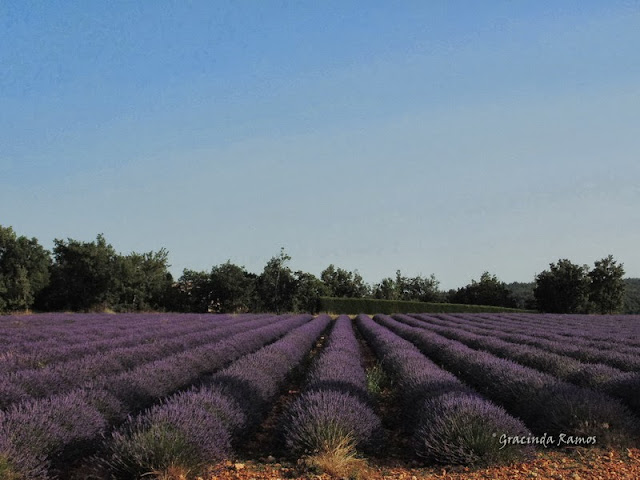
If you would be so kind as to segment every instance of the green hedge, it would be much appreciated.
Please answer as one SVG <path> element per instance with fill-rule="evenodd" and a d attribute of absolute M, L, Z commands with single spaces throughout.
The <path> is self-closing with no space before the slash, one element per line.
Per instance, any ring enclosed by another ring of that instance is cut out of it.
<path fill-rule="evenodd" d="M 413 301 L 387 300 L 367 298 L 352 298 L 320 297 L 320 312 L 326 312 L 338 314 L 356 314 L 363 313 L 374 314 L 379 313 L 383 314 L 402 313 L 486 313 L 513 312 L 531 312 L 528 310 L 523 310 L 510 308 L 480 305 L 455 304 L 443 303 L 432 303 Z"/>

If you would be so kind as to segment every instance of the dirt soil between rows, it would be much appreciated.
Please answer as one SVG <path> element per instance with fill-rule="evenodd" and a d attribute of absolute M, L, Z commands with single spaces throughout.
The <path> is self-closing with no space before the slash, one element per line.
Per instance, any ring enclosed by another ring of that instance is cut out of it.
<path fill-rule="evenodd" d="M 488 479 L 501 480 L 514 479 L 563 480 L 640 480 L 640 449 L 634 448 L 617 451 L 594 448 L 578 448 L 568 451 L 547 451 L 539 452 L 533 461 L 505 466 L 474 469 L 465 467 L 410 467 L 403 462 L 368 460 L 356 476 L 336 477 L 321 472 L 311 471 L 301 463 L 297 464 L 264 459 L 260 461 L 237 459 L 233 462 L 228 461 L 213 467 L 206 477 L 199 477 L 199 480 L 222 480 L 237 479 L 246 480 L 307 479 L 326 480 L 337 478 L 368 480 L 396 479 L 411 480 L 439 480 Z"/>

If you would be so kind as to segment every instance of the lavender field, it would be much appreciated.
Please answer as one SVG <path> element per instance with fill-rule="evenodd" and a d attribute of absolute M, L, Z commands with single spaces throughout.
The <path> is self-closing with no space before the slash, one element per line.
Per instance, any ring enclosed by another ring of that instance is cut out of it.
<path fill-rule="evenodd" d="M 0 479 L 76 478 L 91 465 L 93 478 L 149 478 L 179 467 L 193 477 L 220 462 L 234 458 L 235 452 L 249 441 L 258 445 L 260 457 L 283 451 L 293 459 L 340 453 L 378 459 L 401 444 L 407 460 L 424 465 L 493 465 L 528 459 L 539 449 L 582 446 L 637 447 L 640 430 L 640 317 L 514 314 L 405 314 L 331 318 L 327 315 L 97 314 L 43 314 L 0 317 Z M 275 440 L 261 443 L 256 435 L 267 418 Z"/>

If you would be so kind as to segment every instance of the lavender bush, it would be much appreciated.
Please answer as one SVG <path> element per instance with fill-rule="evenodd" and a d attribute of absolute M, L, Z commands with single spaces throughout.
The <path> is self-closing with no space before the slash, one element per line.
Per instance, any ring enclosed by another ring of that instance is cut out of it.
<path fill-rule="evenodd" d="M 123 428 L 113 433 L 109 445 L 109 456 L 103 461 L 114 477 L 129 480 L 153 473 L 159 474 L 175 466 L 179 466 L 190 472 L 196 472 L 208 463 L 212 463 L 227 457 L 231 450 L 229 433 L 224 424 L 217 415 L 213 414 L 197 402 L 182 402 L 179 404 L 169 403 L 152 409 L 144 415 L 130 419 Z"/>
<path fill-rule="evenodd" d="M 49 464 L 46 460 L 35 455 L 31 452 L 18 450 L 12 445 L 7 437 L 0 436 L 0 478 L 4 480 L 21 480 L 25 479 L 36 480 L 49 480 L 48 471 Z"/>
<path fill-rule="evenodd" d="M 4 440 L 0 444 L 0 458 L 4 458 L 8 469 L 17 475 L 23 475 L 26 479 L 35 472 L 46 471 L 53 465 L 55 467 L 92 449 L 100 435 L 106 430 L 107 424 L 105 419 L 96 408 L 87 402 L 87 398 L 80 393 L 74 392 L 38 402 L 28 402 L 12 407 L 0 417 L 0 438 Z"/>
<path fill-rule="evenodd" d="M 500 449 L 497 445 L 500 436 L 507 433 L 511 436 L 526 436 L 531 434 L 520 421 L 511 416 L 503 409 L 473 394 L 448 393 L 432 398 L 425 399 L 419 408 L 421 418 L 414 434 L 414 446 L 418 455 L 430 461 L 445 464 L 484 465 L 521 460 L 533 453 L 533 447 L 525 447 L 521 449 L 509 448 Z"/>
<path fill-rule="evenodd" d="M 326 390 L 314 390 L 301 394 L 290 406 L 283 421 L 284 435 L 287 448 L 298 454 L 308 453 L 329 452 L 346 442 L 353 448 L 368 450 L 379 447 L 378 441 L 381 435 L 381 422 L 370 406 L 362 402 L 359 398 L 343 392 L 328 389 Z"/>
<path fill-rule="evenodd" d="M 640 417 L 640 373 L 627 373 L 626 375 L 613 378 L 608 380 L 603 387 L 604 391 L 609 393 L 624 400 L 635 413 Z"/>

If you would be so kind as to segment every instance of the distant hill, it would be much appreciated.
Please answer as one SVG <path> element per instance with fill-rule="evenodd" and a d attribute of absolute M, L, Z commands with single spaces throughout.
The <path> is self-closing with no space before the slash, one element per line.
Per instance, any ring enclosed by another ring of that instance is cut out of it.
<path fill-rule="evenodd" d="M 640 314 L 640 278 L 628 278 L 624 279 L 625 285 L 625 295 L 623 313 L 632 314 Z M 535 307 L 533 294 L 534 282 L 514 282 L 507 285 L 517 303 L 517 308 L 530 309 L 534 309 Z"/>

